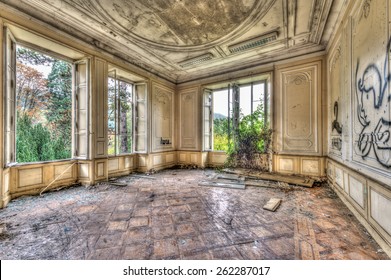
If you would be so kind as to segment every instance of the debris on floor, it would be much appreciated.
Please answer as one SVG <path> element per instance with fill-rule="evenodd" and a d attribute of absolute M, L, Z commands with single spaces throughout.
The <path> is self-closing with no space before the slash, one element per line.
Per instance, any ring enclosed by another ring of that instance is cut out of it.
<path fill-rule="evenodd" d="M 115 182 L 109 182 L 110 185 L 119 186 L 128 186 L 128 184 L 127 183 Z"/>
<path fill-rule="evenodd" d="M 240 176 L 244 176 L 246 179 L 259 179 L 273 181 L 284 182 L 289 184 L 298 185 L 300 186 L 312 188 L 315 181 L 314 179 L 298 176 L 290 175 L 286 175 L 274 173 L 265 173 L 255 172 L 250 170 L 240 169 L 230 170 L 232 169 L 223 169 L 224 172 L 231 174 L 235 174 Z"/>
<path fill-rule="evenodd" d="M 226 188 L 241 189 L 245 189 L 245 182 L 244 184 L 245 179 L 244 178 L 234 174 L 216 174 L 218 175 L 214 176 L 209 180 L 201 181 L 198 186 L 222 187 Z"/>
<path fill-rule="evenodd" d="M 215 180 L 230 185 L 245 185 L 241 175 L 226 174 L 210 169 L 199 170 L 187 169 L 171 169 L 158 172 L 151 177 L 137 178 L 132 174 L 117 178 L 115 182 L 129 183 L 125 187 L 113 187 L 110 182 L 101 182 L 88 189 L 80 185 L 71 187 L 57 192 L 48 192 L 43 196 L 25 196 L 12 200 L 6 208 L 0 210 L 0 259 L 47 259 L 76 260 L 89 259 L 93 260 L 188 259 L 216 260 L 249 259 L 257 260 L 264 259 L 334 259 L 390 259 L 338 197 L 332 197 L 333 190 L 325 183 L 316 188 L 302 188 L 290 187 L 288 192 L 282 187 L 267 188 L 247 187 L 245 191 L 232 188 L 200 187 L 198 182 Z M 278 198 L 283 201 L 276 212 L 270 212 L 262 208 L 270 198 Z M 289 186 L 282 182 L 264 181 L 271 185 Z"/>
<path fill-rule="evenodd" d="M 264 180 L 254 180 L 248 179 L 250 180 L 245 180 L 245 185 L 248 186 L 258 187 L 273 188 L 285 189 L 289 190 L 293 189 L 293 187 L 287 183 L 283 182 L 274 181 Z"/>
<path fill-rule="evenodd" d="M 209 180 L 211 181 L 202 181 L 197 185 L 201 186 L 218 187 L 240 189 L 245 189 L 245 187 L 244 183 L 222 182 L 224 181 L 220 180 L 213 180 L 215 181 Z"/>
<path fill-rule="evenodd" d="M 268 210 L 274 212 L 275 212 L 280 205 L 282 200 L 278 198 L 271 198 L 263 207 L 263 209 Z"/>
<path fill-rule="evenodd" d="M 156 180 L 156 178 L 152 176 L 148 175 L 132 174 L 131 177 L 132 177 L 140 179 L 145 179 Z"/>
<path fill-rule="evenodd" d="M 6 225 L 4 224 L 0 224 L 0 235 L 4 233 L 5 233 L 6 229 Z"/>

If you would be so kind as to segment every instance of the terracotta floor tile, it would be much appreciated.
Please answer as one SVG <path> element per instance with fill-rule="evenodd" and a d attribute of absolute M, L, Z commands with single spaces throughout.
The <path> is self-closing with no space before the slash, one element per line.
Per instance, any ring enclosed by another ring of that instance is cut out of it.
<path fill-rule="evenodd" d="M 120 246 L 122 242 L 122 238 L 123 234 L 122 232 L 120 233 L 105 234 L 100 236 L 95 245 L 96 250 L 97 249 L 100 249 L 116 247 Z"/>
<path fill-rule="evenodd" d="M 191 221 L 191 216 L 192 216 L 190 212 L 185 212 L 183 213 L 176 213 L 172 215 L 173 222 L 177 224 L 182 223 L 187 223 Z"/>
<path fill-rule="evenodd" d="M 126 247 L 122 256 L 122 259 L 127 260 L 142 260 L 149 259 L 151 256 L 153 252 L 153 246 L 150 244 L 142 243 L 144 244 L 139 244 L 131 246 Z"/>
<path fill-rule="evenodd" d="M 121 259 L 121 247 L 113 247 L 115 248 L 98 249 L 92 252 L 88 257 L 88 259 L 93 260 L 117 260 Z"/>
<path fill-rule="evenodd" d="M 219 229 L 218 228 L 216 225 L 216 223 L 208 219 L 203 219 L 205 220 L 201 220 L 197 221 L 196 226 L 197 226 L 199 231 L 202 232 L 213 232 Z"/>
<path fill-rule="evenodd" d="M 164 215 L 152 216 L 152 226 L 155 227 L 159 227 L 167 225 L 171 225 L 173 222 L 170 214 L 168 214 Z"/>
<path fill-rule="evenodd" d="M 189 212 L 190 210 L 188 205 L 172 205 L 174 206 L 170 206 L 170 212 L 173 214 L 178 213 Z"/>
<path fill-rule="evenodd" d="M 123 211 L 127 212 L 131 212 L 133 210 L 134 206 L 134 204 L 130 203 L 124 203 L 126 204 L 121 204 L 117 205 L 117 207 L 115 209 L 116 212 L 123 212 Z"/>
<path fill-rule="evenodd" d="M 257 238 L 257 236 L 248 229 L 250 228 L 238 228 L 236 229 L 230 230 L 226 232 L 226 234 L 233 244 L 238 244 L 255 241 Z"/>
<path fill-rule="evenodd" d="M 151 213 L 153 214 L 151 215 L 159 216 L 164 215 L 168 215 L 170 214 L 169 207 L 167 206 L 155 206 L 157 207 L 153 207 Z"/>
<path fill-rule="evenodd" d="M 127 221 L 129 220 L 132 214 L 133 213 L 129 212 L 125 211 L 127 212 L 113 212 L 111 216 L 110 217 L 110 221 L 125 221 L 123 220 Z"/>
<path fill-rule="evenodd" d="M 156 240 L 154 243 L 154 249 L 153 254 L 155 258 L 160 259 L 168 259 L 171 257 L 179 256 L 179 251 L 177 241 L 175 238 L 166 238 L 168 239 Z"/>
<path fill-rule="evenodd" d="M 127 221 L 112 221 L 108 223 L 108 227 L 107 230 L 110 231 L 125 231 L 127 229 L 128 223 Z"/>
<path fill-rule="evenodd" d="M 280 257 L 289 256 L 294 256 L 295 254 L 295 247 L 293 238 L 281 238 L 277 239 L 269 239 L 264 241 L 264 243 L 270 250 L 273 254 Z"/>
<path fill-rule="evenodd" d="M 181 255 L 188 255 L 193 253 L 197 251 L 201 251 L 205 249 L 205 246 L 203 240 L 198 236 L 191 236 L 187 237 L 178 237 L 177 241 Z"/>
<path fill-rule="evenodd" d="M 129 220 L 129 228 L 136 227 L 148 226 L 149 224 L 149 217 L 134 217 Z"/>
<path fill-rule="evenodd" d="M 170 237 L 175 236 L 175 232 L 174 225 L 170 224 L 169 225 L 163 226 L 153 226 L 152 231 L 154 240 L 155 239 L 161 239 Z"/>
<path fill-rule="evenodd" d="M 214 260 L 239 260 L 243 259 L 243 257 L 240 253 L 235 247 L 236 246 L 231 246 L 229 247 L 225 247 L 211 250 L 211 253 Z"/>
<path fill-rule="evenodd" d="M 261 226 L 251 226 L 250 225 L 249 230 L 257 236 L 257 239 L 261 239 L 267 237 L 273 236 L 273 233 L 270 231 L 265 228 L 267 227 Z"/>
<path fill-rule="evenodd" d="M 213 187 L 201 187 L 197 183 L 217 175 L 213 170 L 172 169 L 152 174 L 148 179 L 131 175 L 117 179 L 126 182 L 128 186 L 117 188 L 109 184 L 101 183 L 91 188 L 75 187 L 47 193 L 42 197 L 22 197 L 11 201 L 8 207 L 0 211 L 0 224 L 2 228 L 0 247 L 0 259 L 195 259 L 348 259 L 389 259 L 350 211 L 327 185 L 311 188 L 291 187 L 283 190 L 277 181 L 276 188 L 248 187 L 243 190 Z M 282 197 L 282 203 L 275 213 L 261 208 L 271 197 Z"/>
<path fill-rule="evenodd" d="M 209 260 L 213 259 L 211 253 L 202 251 L 204 252 L 197 252 L 191 253 L 182 257 L 182 259 L 187 260 Z"/>
<path fill-rule="evenodd" d="M 175 226 L 176 230 L 176 235 L 179 236 L 185 236 L 198 234 L 198 230 L 196 226 L 192 223 L 180 223 L 182 224 L 178 224 Z"/>
<path fill-rule="evenodd" d="M 191 219 L 194 221 L 198 222 L 200 220 L 208 219 L 209 217 L 208 213 L 206 211 L 202 210 L 200 211 L 191 211 Z"/>
<path fill-rule="evenodd" d="M 211 248 L 221 247 L 226 246 L 232 244 L 231 240 L 230 240 L 224 232 L 217 231 L 215 232 L 210 232 L 202 233 L 202 235 L 201 236 L 206 246 L 206 247 Z"/>
<path fill-rule="evenodd" d="M 134 209 L 132 213 L 132 216 L 136 217 L 143 216 L 148 216 L 150 213 L 150 208 L 146 207 L 138 207 Z"/>
<path fill-rule="evenodd" d="M 255 242 L 247 244 L 235 245 L 236 249 L 240 252 L 244 259 L 259 260 L 268 259 L 272 259 L 276 258 L 274 254 L 267 250 L 266 246 L 262 243 L 255 241 Z"/>
<path fill-rule="evenodd" d="M 134 227 L 136 228 L 131 228 L 127 230 L 123 236 L 123 243 L 128 245 L 129 244 L 144 242 L 151 240 L 151 229 L 147 227 Z"/>
<path fill-rule="evenodd" d="M 156 199 L 152 202 L 152 206 L 155 207 L 167 206 L 168 205 L 166 199 Z"/>

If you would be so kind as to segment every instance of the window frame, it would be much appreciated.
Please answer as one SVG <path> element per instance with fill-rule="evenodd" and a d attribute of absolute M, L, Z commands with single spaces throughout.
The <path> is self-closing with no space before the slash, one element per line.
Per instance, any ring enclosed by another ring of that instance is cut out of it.
<path fill-rule="evenodd" d="M 4 63 L 3 68 L 5 80 L 3 83 L 3 107 L 4 111 L 3 128 L 4 137 L 3 142 L 4 147 L 12 146 L 11 150 L 4 149 L 3 158 L 3 166 L 6 168 L 15 166 L 53 162 L 69 161 L 77 159 L 90 159 L 90 129 L 89 125 L 90 119 L 90 94 L 91 88 L 90 84 L 91 66 L 90 57 L 68 46 L 20 28 L 10 24 L 4 24 L 3 29 L 3 55 Z M 72 65 L 72 118 L 71 122 L 72 126 L 72 150 L 70 158 L 64 159 L 20 163 L 16 162 L 16 75 L 17 71 L 16 66 L 16 50 L 17 46 L 21 46 L 69 63 Z M 85 135 L 85 153 L 81 157 L 76 148 L 76 143 L 80 142 L 79 135 L 75 118 L 77 103 L 75 96 L 77 91 L 77 86 L 75 82 L 78 73 L 75 65 L 82 60 L 86 64 L 86 71 L 85 75 L 86 81 L 86 121 L 85 126 L 86 130 Z M 13 28 L 43 39 L 45 41 L 52 42 L 56 46 L 62 46 L 62 51 L 76 52 L 80 56 L 81 54 L 84 58 L 74 59 L 68 56 L 58 52 L 52 51 L 43 47 L 17 37 L 12 32 Z M 12 90 L 8 89 L 7 59 L 9 44 L 7 40 L 9 35 L 12 39 L 12 43 L 15 47 L 13 53 L 13 58 L 15 65 L 12 75 L 14 76 L 14 85 Z M 12 107 L 8 101 L 10 94 L 14 99 Z M 15 127 L 13 130 L 7 133 L 7 126 Z M 5 135 L 9 133 L 13 135 L 9 137 Z"/>
<path fill-rule="evenodd" d="M 226 152 L 223 150 L 214 150 L 214 128 L 214 92 L 218 91 L 227 90 L 228 99 L 227 103 L 228 111 L 228 141 L 234 141 L 235 135 L 233 135 L 235 128 L 235 115 L 239 118 L 240 110 L 240 88 L 246 86 L 251 86 L 251 115 L 254 111 L 253 105 L 254 101 L 254 85 L 263 85 L 264 94 L 263 92 L 264 116 L 264 122 L 270 126 L 271 122 L 270 108 L 271 106 L 271 98 L 268 98 L 270 89 L 270 74 L 266 77 L 255 81 L 247 82 L 230 82 L 226 84 L 226 86 L 219 87 L 209 86 L 203 88 L 203 151 L 216 152 Z M 211 95 L 211 104 L 209 120 L 210 135 L 207 135 L 205 131 L 205 114 L 206 110 L 205 99 L 207 95 Z M 209 142 L 209 149 L 206 141 L 207 138 Z M 237 92 L 233 89 L 237 87 Z"/>
<path fill-rule="evenodd" d="M 107 80 L 107 84 L 109 83 L 109 79 L 113 79 L 115 84 L 114 108 L 115 132 L 114 134 L 109 134 L 109 129 L 107 129 L 108 133 L 107 134 L 107 143 L 110 135 L 114 135 L 115 140 L 114 141 L 114 154 L 109 154 L 108 150 L 109 146 L 107 144 L 107 153 L 108 157 L 115 157 L 134 154 L 135 152 L 135 131 L 136 127 L 135 122 L 135 104 L 136 100 L 135 96 L 136 86 L 137 83 L 123 77 L 117 77 L 116 73 L 116 69 L 112 69 L 114 70 L 108 71 Z M 126 134 L 131 136 L 132 143 L 131 147 L 130 152 L 124 153 L 119 152 L 118 141 L 120 141 L 121 136 L 121 132 L 119 127 L 120 125 L 120 117 L 119 104 L 120 100 L 118 97 L 119 94 L 118 85 L 119 82 L 124 82 L 131 86 L 132 90 L 131 103 L 131 108 L 132 126 L 130 129 L 131 133 Z M 109 73 L 114 71 L 114 78 Z M 109 99 L 109 94 L 107 94 L 108 99 L 107 100 L 107 104 Z M 109 91 L 109 87 L 107 87 L 107 91 Z M 106 111 L 109 112 L 109 110 Z M 108 120 L 107 123 L 108 126 Z"/>

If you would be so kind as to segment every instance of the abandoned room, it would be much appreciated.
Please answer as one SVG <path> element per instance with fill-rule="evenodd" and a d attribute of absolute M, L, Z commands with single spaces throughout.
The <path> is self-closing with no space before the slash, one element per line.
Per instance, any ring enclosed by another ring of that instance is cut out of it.
<path fill-rule="evenodd" d="M 388 260 L 391 256 L 391 105 L 391 3 L 387 0 L 167 0 L 0 0 L 0 93 L 0 167 L 0 259 L 97 259 L 134 260 L 138 259 L 267 260 Z"/>

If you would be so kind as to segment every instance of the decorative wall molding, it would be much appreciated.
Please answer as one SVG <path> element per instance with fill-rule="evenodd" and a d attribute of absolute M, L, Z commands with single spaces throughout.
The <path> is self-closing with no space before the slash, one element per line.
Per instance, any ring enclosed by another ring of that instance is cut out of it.
<path fill-rule="evenodd" d="M 196 150 L 198 147 L 200 135 L 199 129 L 199 87 L 194 87 L 196 88 L 192 88 L 179 91 L 179 97 L 180 101 L 179 108 L 179 148 L 182 150 Z"/>
<path fill-rule="evenodd" d="M 276 77 L 278 86 L 276 93 L 275 117 L 276 123 L 276 135 L 277 139 L 276 146 L 278 152 L 284 154 L 321 155 L 322 151 L 322 143 L 320 140 L 322 111 L 321 110 L 321 65 L 321 61 L 314 61 L 306 64 L 290 67 L 278 69 Z"/>
<path fill-rule="evenodd" d="M 327 159 L 327 173 L 330 184 L 341 199 L 356 216 L 387 254 L 391 254 L 391 220 L 389 219 L 391 212 L 391 190 L 389 186 L 380 184 L 368 177 L 364 177 L 355 170 L 348 167 L 333 160 Z"/>

